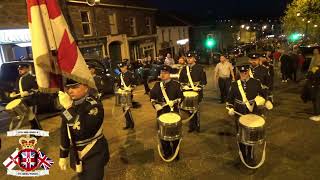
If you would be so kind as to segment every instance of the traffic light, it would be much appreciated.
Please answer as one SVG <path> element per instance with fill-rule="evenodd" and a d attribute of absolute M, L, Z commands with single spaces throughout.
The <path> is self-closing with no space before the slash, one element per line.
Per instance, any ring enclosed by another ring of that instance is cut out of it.
<path fill-rule="evenodd" d="M 216 45 L 216 40 L 212 38 L 207 38 L 206 40 L 206 44 L 205 42 L 206 47 L 211 49 L 212 48 Z"/>
<path fill-rule="evenodd" d="M 301 39 L 302 35 L 303 34 L 296 33 L 294 33 L 289 36 L 289 40 L 292 42 L 295 42 Z"/>

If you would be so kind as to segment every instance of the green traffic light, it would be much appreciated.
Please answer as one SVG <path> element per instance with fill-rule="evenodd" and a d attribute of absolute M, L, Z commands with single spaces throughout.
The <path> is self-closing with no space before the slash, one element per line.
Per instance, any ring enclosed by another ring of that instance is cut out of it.
<path fill-rule="evenodd" d="M 207 48 L 211 48 L 215 46 L 216 45 L 216 41 L 214 39 L 210 38 L 206 40 L 206 46 Z"/>
<path fill-rule="evenodd" d="M 302 35 L 298 33 L 294 33 L 290 35 L 289 38 L 290 41 L 294 42 L 301 39 Z"/>

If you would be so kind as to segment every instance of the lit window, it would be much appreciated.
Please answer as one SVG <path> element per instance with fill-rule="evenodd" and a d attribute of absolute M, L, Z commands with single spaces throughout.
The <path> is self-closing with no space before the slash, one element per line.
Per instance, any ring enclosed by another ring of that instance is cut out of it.
<path fill-rule="evenodd" d="M 92 22 L 90 20 L 89 11 L 82 11 L 80 12 L 81 18 L 81 22 L 84 36 L 91 36 L 92 34 Z"/>
<path fill-rule="evenodd" d="M 110 33 L 112 34 L 118 34 L 117 23 L 116 18 L 116 14 L 114 13 L 110 15 L 109 16 Z"/>

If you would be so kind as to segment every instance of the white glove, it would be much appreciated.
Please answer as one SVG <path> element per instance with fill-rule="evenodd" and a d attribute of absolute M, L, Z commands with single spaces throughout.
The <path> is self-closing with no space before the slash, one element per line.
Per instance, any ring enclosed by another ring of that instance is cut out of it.
<path fill-rule="evenodd" d="M 62 106 L 66 109 L 69 109 L 72 105 L 73 101 L 69 95 L 68 94 L 61 91 L 60 90 L 58 95 L 59 97 L 59 101 Z"/>
<path fill-rule="evenodd" d="M 28 91 L 22 91 L 20 94 L 21 97 L 25 97 L 29 95 Z"/>
<path fill-rule="evenodd" d="M 265 103 L 265 99 L 264 98 L 260 96 L 256 96 L 255 101 L 257 106 L 263 106 Z"/>
<path fill-rule="evenodd" d="M 168 103 L 169 107 L 173 107 L 175 103 L 173 102 L 175 101 L 169 101 Z"/>
<path fill-rule="evenodd" d="M 191 88 L 188 86 L 183 86 L 183 90 L 189 90 Z"/>
<path fill-rule="evenodd" d="M 202 89 L 200 88 L 195 86 L 193 89 L 195 91 L 200 91 Z"/>
<path fill-rule="evenodd" d="M 230 116 L 234 116 L 235 114 L 234 108 L 230 108 L 228 109 L 228 113 Z"/>
<path fill-rule="evenodd" d="M 129 87 L 124 87 L 124 90 L 126 91 L 130 91 L 133 90 Z"/>
<path fill-rule="evenodd" d="M 159 104 L 155 104 L 154 106 L 157 112 L 158 111 L 162 109 L 164 108 Z"/>
<path fill-rule="evenodd" d="M 12 98 L 16 97 L 17 96 L 16 92 L 11 92 L 13 93 L 10 93 L 9 97 Z"/>
<path fill-rule="evenodd" d="M 67 158 L 59 158 L 59 166 L 61 170 L 66 170 L 67 166 Z"/>
<path fill-rule="evenodd" d="M 265 106 L 268 110 L 272 110 L 273 108 L 273 103 L 272 105 L 271 101 L 267 101 L 265 104 Z"/>

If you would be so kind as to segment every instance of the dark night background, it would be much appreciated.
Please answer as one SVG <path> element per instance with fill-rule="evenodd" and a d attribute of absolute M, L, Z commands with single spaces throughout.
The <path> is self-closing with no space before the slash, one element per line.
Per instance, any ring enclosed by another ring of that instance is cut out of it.
<path fill-rule="evenodd" d="M 267 17 L 276 18 L 282 16 L 287 5 L 287 4 L 293 0 L 150 0 L 159 10 L 164 11 L 187 14 L 191 14 L 194 16 L 202 17 L 206 17 L 211 16 L 217 18 L 254 18 L 254 17 L 259 18 Z"/>

